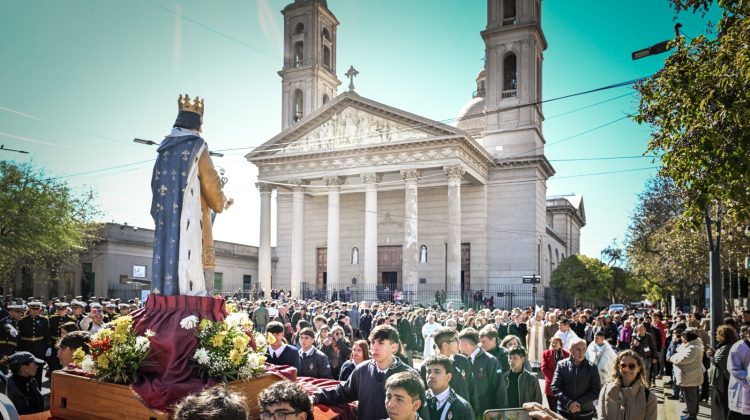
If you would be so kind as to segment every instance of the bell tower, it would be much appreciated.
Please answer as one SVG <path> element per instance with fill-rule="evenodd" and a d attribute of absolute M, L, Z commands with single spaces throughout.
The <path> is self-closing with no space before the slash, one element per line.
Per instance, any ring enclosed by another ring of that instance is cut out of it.
<path fill-rule="evenodd" d="M 284 56 L 283 69 L 278 73 L 282 79 L 282 131 L 325 104 L 336 96 L 337 87 L 341 84 L 336 75 L 336 30 L 339 22 L 328 8 L 326 0 L 296 0 L 281 11 L 284 17 Z"/>
<path fill-rule="evenodd" d="M 481 34 L 484 40 L 486 49 L 486 94 L 485 98 L 486 128 L 483 137 L 484 147 L 497 159 L 525 156 L 543 155 L 544 138 L 542 132 L 543 113 L 540 104 L 533 104 L 541 100 L 543 51 L 548 47 L 541 26 L 541 0 L 488 0 L 488 17 L 487 26 Z"/>

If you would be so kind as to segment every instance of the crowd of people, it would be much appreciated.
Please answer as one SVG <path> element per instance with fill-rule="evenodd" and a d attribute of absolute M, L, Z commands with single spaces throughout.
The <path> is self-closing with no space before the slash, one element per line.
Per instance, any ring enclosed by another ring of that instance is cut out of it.
<path fill-rule="evenodd" d="M 656 378 L 671 377 L 672 397 L 686 402 L 685 419 L 696 419 L 699 401 L 710 399 L 718 418 L 743 418 L 750 415 L 750 386 L 746 377 L 750 358 L 750 310 L 724 319 L 716 334 L 717 348 L 710 348 L 707 312 L 663 314 L 655 309 L 638 312 L 573 308 L 453 309 L 390 302 L 356 302 L 295 300 L 280 292 L 281 300 L 229 298 L 239 310 L 247 311 L 257 330 L 275 336 L 268 350 L 268 363 L 296 367 L 299 376 L 337 380 L 338 385 L 307 397 L 303 390 L 287 384 L 268 390 L 268 398 L 259 399 L 265 418 L 279 418 L 277 412 L 293 413 L 297 418 L 312 417 L 311 405 L 357 402 L 357 419 L 480 419 L 485 410 L 526 407 L 535 418 L 604 419 L 656 419 L 656 395 L 650 390 Z M 78 297 L 69 301 L 5 300 L 0 311 L 0 356 L 5 370 L 0 389 L 12 401 L 21 415 L 44 410 L 41 394 L 42 374 L 68 365 L 76 348 L 87 348 L 88 338 L 106 323 L 139 307 L 142 303 Z M 229 391 L 215 390 L 182 402 L 175 411 L 182 412 Z M 239 407 L 244 403 L 240 397 L 227 400 Z"/>

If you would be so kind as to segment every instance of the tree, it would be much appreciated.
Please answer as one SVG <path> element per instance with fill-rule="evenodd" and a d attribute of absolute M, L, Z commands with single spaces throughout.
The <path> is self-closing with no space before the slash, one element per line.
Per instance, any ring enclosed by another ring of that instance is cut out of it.
<path fill-rule="evenodd" d="M 551 286 L 562 290 L 567 294 L 574 296 L 576 303 L 584 302 L 594 304 L 602 304 L 606 298 L 611 298 L 610 292 L 612 284 L 612 269 L 597 259 L 578 254 L 567 257 L 561 262 L 557 269 L 553 272 L 551 280 Z"/>
<path fill-rule="evenodd" d="M 27 164 L 3 160 L 0 164 L 0 254 L 0 278 L 5 285 L 13 284 L 16 269 L 20 267 L 40 268 L 53 275 L 62 263 L 88 249 L 98 237 L 100 227 L 92 221 L 99 214 L 94 204 L 94 194 L 90 191 L 77 195 L 73 194 L 65 182 L 52 178 L 45 177 L 44 173 Z"/>
<path fill-rule="evenodd" d="M 677 37 L 671 44 L 674 48 L 661 70 L 636 85 L 641 97 L 635 120 L 653 127 L 647 151 L 663 156 L 661 174 L 674 180 L 676 187 L 685 191 L 685 219 L 697 225 L 706 215 L 706 209 L 717 203 L 747 221 L 750 215 L 750 177 L 750 143 L 750 21 L 747 17 L 750 12 L 750 2 L 738 0 L 719 0 L 722 13 L 714 39 L 700 35 L 688 42 L 684 36 Z M 676 10 L 707 11 L 713 0 L 671 0 Z"/>
<path fill-rule="evenodd" d="M 708 264 L 705 248 L 705 240 L 700 231 L 693 226 L 679 223 L 684 209 L 684 197 L 671 179 L 658 175 L 648 181 L 645 190 L 638 197 L 638 201 L 631 218 L 626 240 L 628 266 L 633 275 L 642 282 L 651 299 L 657 301 L 664 301 L 671 295 L 682 297 L 694 292 L 705 283 Z"/>

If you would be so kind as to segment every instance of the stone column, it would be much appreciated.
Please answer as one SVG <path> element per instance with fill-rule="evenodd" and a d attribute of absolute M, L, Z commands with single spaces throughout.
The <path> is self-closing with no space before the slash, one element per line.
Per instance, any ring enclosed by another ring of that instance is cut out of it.
<path fill-rule="evenodd" d="M 328 214 L 327 237 L 327 282 L 335 287 L 340 288 L 340 192 L 341 186 L 345 181 L 345 177 L 326 177 L 324 179 L 328 188 Z"/>
<path fill-rule="evenodd" d="M 293 185 L 292 208 L 293 217 L 292 224 L 291 263 L 291 289 L 293 298 L 300 298 L 301 283 L 305 281 L 304 270 L 304 213 L 305 187 L 310 181 L 296 179 L 288 182 Z"/>
<path fill-rule="evenodd" d="M 259 182 L 255 184 L 260 193 L 260 234 L 258 256 L 258 279 L 261 290 L 263 290 L 265 297 L 270 297 L 272 286 L 271 237 L 271 202 L 272 192 L 275 187 L 269 183 Z"/>
<path fill-rule="evenodd" d="M 377 216 L 378 207 L 377 202 L 377 183 L 382 180 L 382 176 L 375 173 L 361 175 L 365 186 L 365 227 L 364 250 L 364 289 L 366 293 L 371 293 L 375 291 L 378 283 L 377 275 L 378 273 L 378 239 Z M 372 295 L 365 295 L 369 297 Z"/>
<path fill-rule="evenodd" d="M 448 166 L 443 168 L 448 178 L 448 217 L 447 252 L 447 299 L 454 301 L 460 301 L 461 282 L 461 181 L 465 170 L 459 166 Z"/>
<path fill-rule="evenodd" d="M 406 170 L 401 172 L 403 178 L 405 183 L 405 205 L 404 236 L 402 268 L 403 276 L 403 290 L 407 292 L 416 292 L 418 281 L 419 247 L 418 238 L 418 181 L 422 174 L 422 170 Z M 412 300 L 411 296 L 408 300 Z"/>

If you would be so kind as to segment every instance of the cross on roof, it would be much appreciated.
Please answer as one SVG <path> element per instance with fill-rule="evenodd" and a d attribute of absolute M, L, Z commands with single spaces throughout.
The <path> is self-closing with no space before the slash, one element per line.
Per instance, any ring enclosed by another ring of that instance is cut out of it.
<path fill-rule="evenodd" d="M 350 82 L 348 87 L 350 92 L 353 92 L 354 90 L 353 78 L 359 74 L 359 72 L 352 66 L 350 66 L 350 68 L 345 74 L 345 76 L 349 78 Z"/>

